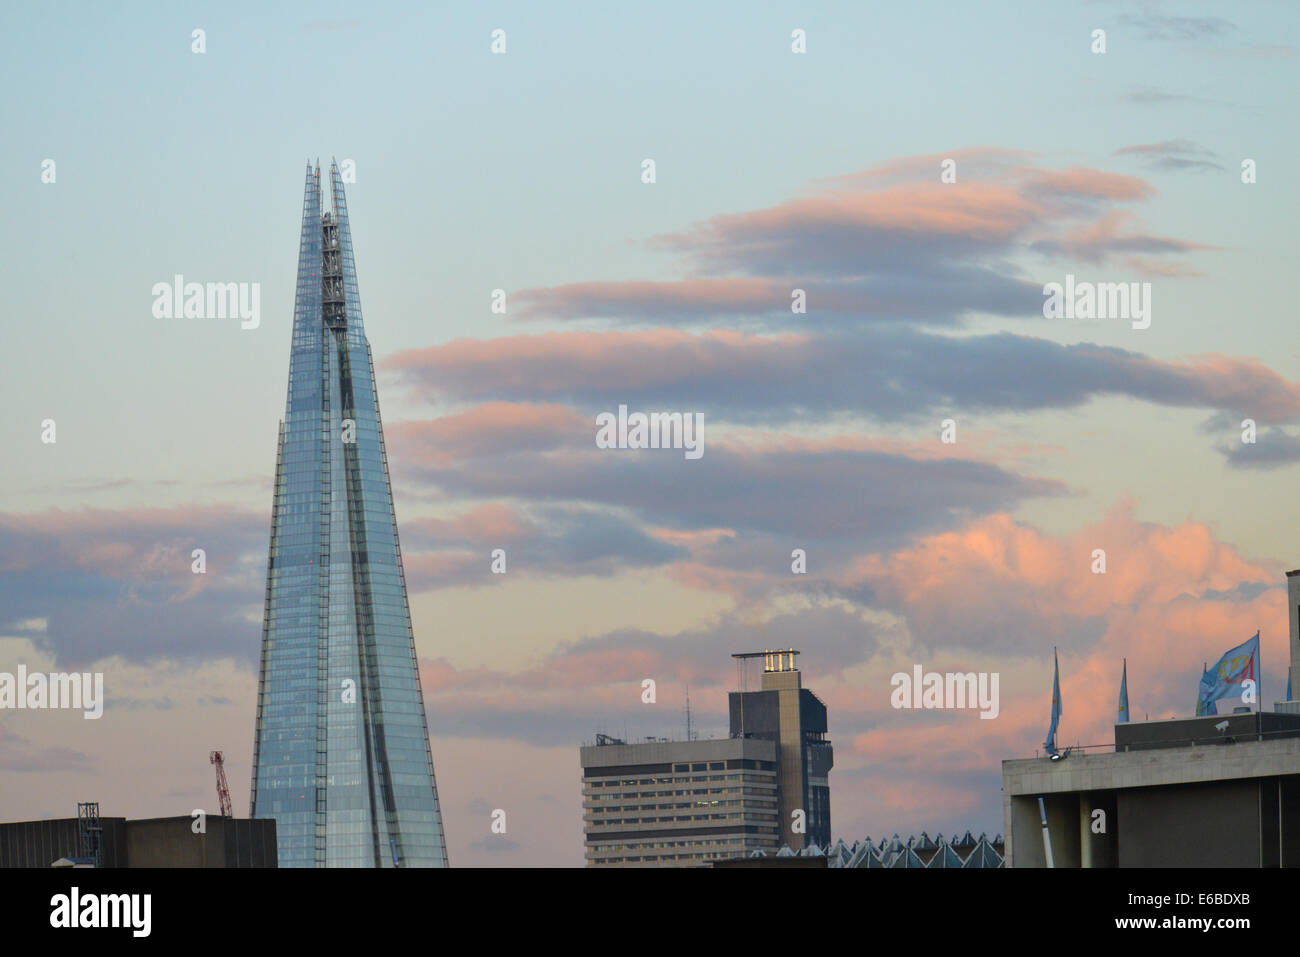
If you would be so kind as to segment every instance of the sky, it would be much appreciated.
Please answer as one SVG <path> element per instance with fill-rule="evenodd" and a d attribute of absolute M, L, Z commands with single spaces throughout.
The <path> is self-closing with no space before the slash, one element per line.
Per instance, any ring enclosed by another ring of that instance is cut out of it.
<path fill-rule="evenodd" d="M 798 647 L 804 682 L 829 706 L 834 836 L 1001 831 L 1000 761 L 1041 750 L 1049 715 L 1053 647 L 1060 652 L 1064 744 L 1110 743 L 1123 658 L 1134 718 L 1191 715 L 1202 665 L 1260 631 L 1264 705 L 1283 697 L 1288 650 L 1284 570 L 1300 567 L 1291 499 L 1300 455 L 1300 351 L 1292 327 L 1300 11 L 1288 3 L 532 4 L 6 4 L 0 10 L 5 349 L 0 358 L 0 667 L 103 672 L 105 714 L 0 711 L 0 821 L 73 816 L 75 800 L 98 800 L 106 816 L 163 817 L 215 805 L 209 749 L 224 749 L 237 814 L 247 813 L 275 443 L 285 400 L 304 163 L 350 162 L 349 206 L 367 334 L 373 350 L 449 857 L 454 866 L 581 866 L 580 744 L 596 734 L 684 737 L 686 692 L 700 734 L 724 736 L 733 652 Z M 892 708 L 890 676 L 923 669 L 1000 674 L 1000 715 Z M 702 414 L 705 454 L 596 447 L 596 415 L 618 409 Z M 259 284 L 260 322 L 155 317 L 153 285 L 186 280 Z M 1149 282 L 1150 326 L 1123 318 L 1045 318 L 1044 285 Z M 507 811 L 507 833 L 491 833 L 493 810 Z"/>

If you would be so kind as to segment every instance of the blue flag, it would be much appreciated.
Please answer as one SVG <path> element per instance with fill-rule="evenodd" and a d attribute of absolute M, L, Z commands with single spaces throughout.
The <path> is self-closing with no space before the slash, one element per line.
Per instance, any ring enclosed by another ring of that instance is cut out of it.
<path fill-rule="evenodd" d="M 1117 723 L 1124 723 L 1129 721 L 1129 707 L 1126 677 L 1126 658 L 1124 662 L 1118 704 L 1118 710 Z"/>
<path fill-rule="evenodd" d="M 1198 685 L 1198 695 L 1196 711 L 1196 716 L 1217 715 L 1217 706 L 1213 700 L 1209 701 L 1203 700 L 1201 693 L 1201 689 Z M 1202 682 L 1205 682 L 1208 674 L 1208 666 L 1203 663 L 1203 673 Z"/>
<path fill-rule="evenodd" d="M 1258 631 L 1255 636 L 1224 654 L 1213 669 L 1209 669 L 1204 672 L 1198 688 L 1197 715 L 1217 714 L 1217 707 L 1214 702 L 1222 698 L 1240 696 L 1243 681 L 1250 680 L 1254 682 L 1257 694 L 1259 683 L 1259 646 L 1260 636 Z"/>
<path fill-rule="evenodd" d="M 1054 648 L 1054 675 L 1050 726 L 1044 746 L 1047 755 L 1055 755 L 1059 753 L 1056 744 L 1056 736 L 1059 720 L 1062 713 L 1060 688 L 1059 683 L 1059 662 Z"/>
<path fill-rule="evenodd" d="M 1288 670 L 1288 679 L 1287 683 L 1286 696 L 1285 700 L 1289 702 L 1292 700 L 1291 682 L 1290 674 Z"/>

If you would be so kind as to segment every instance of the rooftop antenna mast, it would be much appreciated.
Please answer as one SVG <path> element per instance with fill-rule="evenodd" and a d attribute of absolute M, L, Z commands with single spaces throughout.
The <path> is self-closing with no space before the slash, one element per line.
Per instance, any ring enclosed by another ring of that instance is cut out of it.
<path fill-rule="evenodd" d="M 91 862 L 94 867 L 103 868 L 102 828 L 98 802 L 78 802 L 78 857 Z"/>
<path fill-rule="evenodd" d="M 686 688 L 686 699 L 685 708 L 687 735 L 687 742 L 694 740 L 692 728 L 689 693 L 689 686 L 687 683 Z"/>

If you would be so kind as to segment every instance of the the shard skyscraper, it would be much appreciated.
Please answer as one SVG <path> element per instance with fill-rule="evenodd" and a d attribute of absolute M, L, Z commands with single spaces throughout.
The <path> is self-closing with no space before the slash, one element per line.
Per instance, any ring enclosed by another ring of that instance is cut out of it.
<path fill-rule="evenodd" d="M 280 428 L 264 615 L 251 798 L 252 816 L 277 819 L 279 866 L 445 867 L 445 845 L 393 506 L 370 349 L 365 336 L 343 184 L 336 164 L 330 167 L 332 209 L 323 209 L 319 167 L 307 167 L 286 413 Z"/>

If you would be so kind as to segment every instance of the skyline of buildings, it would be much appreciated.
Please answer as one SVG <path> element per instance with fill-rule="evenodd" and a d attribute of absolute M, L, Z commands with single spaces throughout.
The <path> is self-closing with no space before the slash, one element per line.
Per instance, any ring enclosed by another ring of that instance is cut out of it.
<path fill-rule="evenodd" d="M 344 187 L 337 164 L 329 166 L 332 209 L 323 206 L 320 166 L 307 163 L 288 388 L 277 453 L 249 816 L 275 818 L 280 867 L 446 867 L 447 858 L 400 550 L 370 348 L 365 335 Z"/>
<path fill-rule="evenodd" d="M 1043 742 L 1054 647 L 1060 650 L 1061 746 L 1110 743 L 1123 661 L 1133 718 L 1187 715 L 1204 663 L 1259 633 L 1261 701 L 1284 697 L 1290 602 L 1280 573 L 1295 566 L 1293 494 L 1300 453 L 1300 363 L 1289 302 L 1300 180 L 1287 174 L 1300 131 L 1289 119 L 1300 80 L 1300 6 L 1258 3 L 1017 3 L 1005 17 L 976 6 L 867 8 L 849 3 L 619 7 L 600 17 L 509 2 L 493 11 L 409 3 L 156 10 L 18 1 L 0 8 L 0 63 L 42 90 L 9 102 L 0 159 L 9 199 L 0 248 L 7 275 L 0 484 L 0 675 L 102 674 L 99 717 L 65 708 L 0 710 L 0 821 L 66 817 L 76 797 L 135 820 L 217 808 L 208 753 L 223 751 L 238 816 L 252 792 L 277 427 L 294 339 L 296 183 L 307 151 L 333 147 L 355 230 L 410 621 L 414 662 L 425 701 L 446 855 L 455 866 L 582 865 L 584 843 L 574 748 L 591 733 L 675 736 L 686 687 L 701 732 L 728 734 L 731 651 L 801 647 L 803 676 L 834 720 L 833 836 L 1004 831 L 999 761 L 1033 755 Z M 625 407 L 632 416 L 680 415 L 699 441 L 683 449 L 602 447 L 599 420 Z M 316 862 L 315 755 L 300 754 L 267 782 L 305 784 L 264 798 L 300 815 L 297 851 Z M 975 673 L 999 707 L 933 707 L 929 677 Z M 335 739 L 375 740 L 343 711 L 340 686 L 309 707 Z M 372 827 L 356 844 L 384 862 L 394 849 Z M 1099 308 L 1045 309 L 1051 288 Z M 862 103 L 865 122 L 844 122 L 845 98 Z M 224 311 L 205 297 L 236 288 Z M 343 531 L 329 519 L 332 560 Z"/>
<path fill-rule="evenodd" d="M 762 852 L 777 853 L 782 846 L 800 850 L 807 844 L 831 845 L 829 774 L 833 761 L 825 706 L 810 690 L 802 688 L 793 649 L 734 654 L 742 680 L 740 689 L 729 694 L 730 722 L 728 738 L 699 740 L 689 732 L 686 740 L 649 739 L 634 743 L 598 733 L 595 744 L 581 746 L 586 861 L 589 866 L 622 865 L 690 866 Z M 748 690 L 749 664 L 763 660 L 759 690 Z"/>

